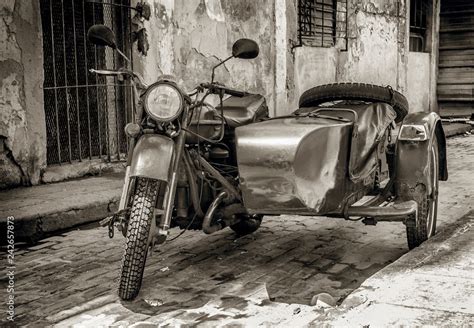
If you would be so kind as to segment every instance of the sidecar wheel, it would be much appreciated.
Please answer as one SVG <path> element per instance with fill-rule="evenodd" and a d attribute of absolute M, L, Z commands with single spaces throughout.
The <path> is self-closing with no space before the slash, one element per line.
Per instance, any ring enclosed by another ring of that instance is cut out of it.
<path fill-rule="evenodd" d="M 158 181 L 144 178 L 138 178 L 136 182 L 136 189 L 133 198 L 131 212 L 126 235 L 126 240 L 125 249 L 122 261 L 122 265 L 118 293 L 120 298 L 124 300 L 130 300 L 135 298 L 138 294 L 141 287 L 143 274 L 148 250 L 148 240 L 151 224 L 154 217 L 154 210 L 157 197 L 157 193 L 159 188 Z"/>
<path fill-rule="evenodd" d="M 430 195 L 425 191 L 413 199 L 418 202 L 418 214 L 414 226 L 406 226 L 407 240 L 409 249 L 412 249 L 420 245 L 435 234 L 436 230 L 437 213 L 438 205 L 438 185 L 439 187 L 438 178 L 439 174 L 438 157 L 438 144 L 436 138 L 435 139 L 430 150 L 430 177 L 433 187 L 431 195 Z"/>
<path fill-rule="evenodd" d="M 254 232 L 260 227 L 262 220 L 263 216 L 261 215 L 250 215 L 252 216 L 247 216 L 237 223 L 233 225 L 230 226 L 231 229 L 239 235 L 241 236 L 249 234 Z"/>

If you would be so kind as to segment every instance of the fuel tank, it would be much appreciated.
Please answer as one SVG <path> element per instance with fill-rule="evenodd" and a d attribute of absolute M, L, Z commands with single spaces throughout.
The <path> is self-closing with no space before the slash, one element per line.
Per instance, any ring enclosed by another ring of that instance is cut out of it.
<path fill-rule="evenodd" d="M 317 117 L 285 117 L 243 126 L 236 129 L 236 137 L 237 159 L 244 204 L 248 211 L 253 214 L 325 214 L 342 211 L 341 205 L 352 191 L 354 186 L 348 178 L 348 169 L 353 122 Z"/>

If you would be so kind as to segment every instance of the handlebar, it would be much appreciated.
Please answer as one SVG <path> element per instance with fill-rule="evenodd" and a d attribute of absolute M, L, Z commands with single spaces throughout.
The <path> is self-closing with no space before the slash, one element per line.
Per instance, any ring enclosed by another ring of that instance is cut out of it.
<path fill-rule="evenodd" d="M 222 92 L 229 95 L 238 97 L 242 97 L 247 96 L 252 94 L 247 92 L 246 92 L 228 88 L 227 87 L 216 84 L 206 83 L 201 83 L 200 86 L 209 90 L 211 93 L 215 94 L 219 94 Z"/>
<path fill-rule="evenodd" d="M 142 87 L 146 88 L 147 86 L 144 82 L 143 78 L 138 74 L 132 71 L 128 70 L 105 70 L 107 69 L 101 70 L 97 70 L 92 68 L 88 70 L 90 71 L 89 72 L 100 75 L 111 76 L 121 76 L 119 75 L 125 76 L 129 76 L 133 78 L 137 78 Z"/>
<path fill-rule="evenodd" d="M 224 86 L 214 83 L 201 83 L 199 86 L 202 88 L 208 89 L 211 93 L 216 94 L 221 94 L 221 92 L 233 96 L 238 97 L 242 97 L 247 96 L 253 94 L 246 92 L 228 88 Z M 109 76 L 128 76 L 137 78 L 140 84 L 145 88 L 147 88 L 147 86 L 144 82 L 142 77 L 136 73 L 132 71 L 123 69 L 117 70 L 111 70 L 103 69 L 99 70 L 91 68 L 89 72 L 100 75 Z"/>

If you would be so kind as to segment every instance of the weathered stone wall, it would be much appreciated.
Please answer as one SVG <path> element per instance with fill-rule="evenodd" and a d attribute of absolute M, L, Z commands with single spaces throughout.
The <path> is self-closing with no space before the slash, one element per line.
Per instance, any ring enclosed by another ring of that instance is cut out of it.
<path fill-rule="evenodd" d="M 408 54 L 407 77 L 407 90 L 405 94 L 409 102 L 410 112 L 421 112 L 426 111 L 430 106 L 430 54 L 421 52 L 411 52 Z"/>
<path fill-rule="evenodd" d="M 295 94 L 297 97 L 309 87 L 310 82 L 308 78 L 310 74 L 317 75 L 314 80 L 316 85 L 323 83 L 340 82 L 361 82 L 385 85 L 391 85 L 398 90 L 404 92 L 406 88 L 407 47 L 408 45 L 406 19 L 406 11 L 405 0 L 398 1 L 384 0 L 365 0 L 359 1 L 349 0 L 347 10 L 347 50 L 334 48 L 317 48 L 303 47 L 296 50 L 295 72 L 296 86 L 300 86 Z M 311 70 L 315 73 L 307 73 Z"/>
<path fill-rule="evenodd" d="M 439 0 L 435 0 L 433 13 L 434 29 L 431 37 L 432 51 L 428 59 L 426 54 L 410 56 L 408 52 L 408 15 L 407 0 L 348 0 L 347 13 L 347 51 L 339 43 L 333 48 L 295 47 L 297 43 L 297 0 L 147 0 L 151 7 L 151 19 L 145 22 L 150 48 L 146 57 L 135 51 L 134 67 L 143 74 L 148 83 L 153 83 L 160 74 L 173 74 L 184 88 L 189 90 L 200 82 L 209 81 L 213 66 L 230 55 L 233 42 L 242 37 L 254 39 L 260 46 L 260 56 L 252 60 L 233 59 L 216 70 L 216 80 L 234 88 L 261 93 L 266 96 L 271 115 L 282 115 L 295 109 L 300 94 L 314 85 L 325 83 L 352 81 L 389 85 L 407 94 L 414 110 L 436 109 L 436 97 L 437 33 L 439 17 Z M 40 183 L 41 173 L 46 166 L 46 135 L 42 90 L 43 78 L 42 38 L 39 2 L 35 0 L 2 0 L 0 4 L 0 119 L 0 189 L 13 186 Z M 416 75 L 415 69 L 424 70 Z"/>
<path fill-rule="evenodd" d="M 31 0 L 1 0 L 0 5 L 0 149 L 0 189 L 13 186 L 39 183 L 41 169 L 46 165 L 46 138 L 42 88 L 43 72 L 41 27 L 39 1 Z"/>
<path fill-rule="evenodd" d="M 275 63 L 275 44 L 274 40 L 275 30 L 275 9 L 274 0 L 200 0 L 189 1 L 183 0 L 148 0 L 152 14 L 150 20 L 145 22 L 150 48 L 146 57 L 139 54 L 135 55 L 135 65 L 143 74 L 148 83 L 154 82 L 160 74 L 173 74 L 182 86 L 190 91 L 197 83 L 210 81 L 212 67 L 231 54 L 232 45 L 237 39 L 245 37 L 255 40 L 260 45 L 260 55 L 255 59 L 250 60 L 232 59 L 216 70 L 216 80 L 230 87 L 265 94 L 272 113 L 274 107 Z"/>
<path fill-rule="evenodd" d="M 333 48 L 298 47 L 294 49 L 294 78 L 295 92 L 287 98 L 290 104 L 296 104 L 299 97 L 306 89 L 319 84 L 338 82 L 361 82 L 382 85 L 390 85 L 407 96 L 415 111 L 428 110 L 436 100 L 432 93 L 435 89 L 436 55 L 437 45 L 433 50 L 433 54 L 429 55 L 428 63 L 425 59 L 427 54 L 418 56 L 414 55 L 409 66 L 409 52 L 408 47 L 409 33 L 407 0 L 349 0 L 347 10 L 347 50 L 342 49 L 339 45 Z M 288 11 L 288 22 L 294 22 L 297 11 Z M 289 34 L 296 38 L 297 24 L 293 23 L 287 26 L 293 30 Z M 421 59 L 423 65 L 417 66 Z M 411 73 L 410 79 L 407 72 Z"/>
<path fill-rule="evenodd" d="M 406 92 L 406 75 L 408 44 L 405 0 L 394 1 L 390 0 L 368 0 L 356 1 L 350 0 L 348 8 L 348 51 L 340 54 L 337 77 L 337 81 L 350 81 L 370 83 L 382 85 L 389 85 L 402 92 Z"/>

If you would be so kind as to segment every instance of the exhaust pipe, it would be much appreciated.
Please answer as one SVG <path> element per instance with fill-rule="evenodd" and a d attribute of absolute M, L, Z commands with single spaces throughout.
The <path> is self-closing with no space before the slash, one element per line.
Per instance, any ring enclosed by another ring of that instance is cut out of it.
<path fill-rule="evenodd" d="M 228 195 L 227 192 L 223 191 L 216 197 L 209 207 L 204 218 L 202 228 L 203 226 L 203 231 L 207 234 L 211 234 L 222 229 L 226 226 L 220 223 L 219 223 L 212 225 L 211 224 L 213 218 L 216 210 L 217 208 Z"/>

